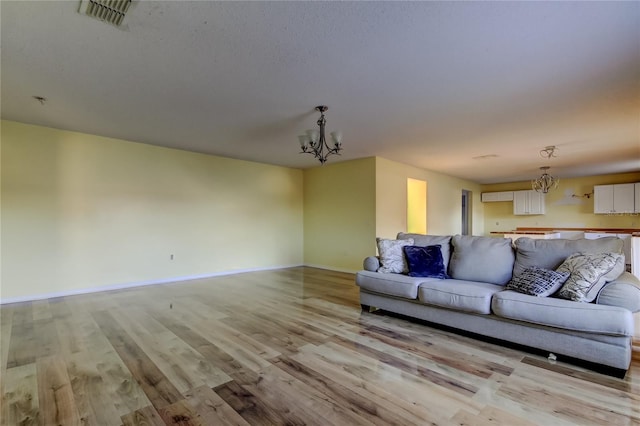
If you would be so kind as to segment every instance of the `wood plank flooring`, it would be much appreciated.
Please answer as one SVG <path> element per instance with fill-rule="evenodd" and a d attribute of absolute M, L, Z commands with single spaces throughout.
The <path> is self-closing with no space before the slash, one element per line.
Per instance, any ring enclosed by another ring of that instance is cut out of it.
<path fill-rule="evenodd" d="M 544 358 L 385 315 L 360 312 L 354 275 L 304 267 L 253 273 L 1 306 L 0 361 L 1 425 L 471 425 L 640 425 L 640 359 L 636 356 L 625 379 L 617 379 L 559 362 L 551 364 Z"/>

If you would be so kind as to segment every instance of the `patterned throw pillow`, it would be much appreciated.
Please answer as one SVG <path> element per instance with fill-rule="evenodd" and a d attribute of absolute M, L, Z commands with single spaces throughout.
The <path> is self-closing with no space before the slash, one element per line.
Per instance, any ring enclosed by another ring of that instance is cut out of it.
<path fill-rule="evenodd" d="M 598 254 L 576 253 L 567 258 L 556 270 L 558 272 L 570 272 L 569 277 L 558 293 L 559 297 L 575 301 L 586 302 L 592 302 L 596 298 L 598 293 L 607 282 L 615 279 L 624 272 L 625 264 L 625 259 L 623 254 L 617 253 L 602 253 Z"/>
<path fill-rule="evenodd" d="M 448 278 L 444 265 L 443 256 L 440 245 L 432 245 L 430 246 L 407 246 L 403 247 L 406 259 L 408 264 L 409 276 L 414 277 L 427 277 L 443 279 Z"/>
<path fill-rule="evenodd" d="M 530 295 L 541 297 L 546 297 L 554 293 L 561 288 L 570 275 L 570 272 L 559 272 L 537 267 L 528 267 L 518 276 L 514 276 L 504 289 L 511 290 Z"/>
<path fill-rule="evenodd" d="M 386 273 L 404 273 L 408 272 L 408 266 L 403 251 L 403 246 L 410 246 L 414 244 L 413 239 L 401 240 L 395 240 L 376 238 L 381 265 L 377 272 Z"/>

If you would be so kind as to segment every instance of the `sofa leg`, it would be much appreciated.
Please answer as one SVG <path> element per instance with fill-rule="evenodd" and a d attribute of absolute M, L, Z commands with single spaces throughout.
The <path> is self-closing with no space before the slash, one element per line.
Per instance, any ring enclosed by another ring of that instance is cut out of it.
<path fill-rule="evenodd" d="M 361 304 L 361 308 L 363 312 L 369 312 L 371 311 L 371 307 L 369 305 Z"/>

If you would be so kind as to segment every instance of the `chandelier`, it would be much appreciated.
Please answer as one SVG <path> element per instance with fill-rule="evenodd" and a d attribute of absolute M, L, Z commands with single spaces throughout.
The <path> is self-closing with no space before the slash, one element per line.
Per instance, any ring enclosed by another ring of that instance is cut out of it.
<path fill-rule="evenodd" d="M 334 154 L 340 155 L 342 138 L 341 132 L 336 131 L 329 133 L 333 144 L 331 147 L 327 142 L 325 136 L 325 127 L 326 121 L 324 112 L 328 110 L 328 106 L 318 106 L 314 108 L 321 113 L 321 115 L 317 122 L 320 130 L 306 130 L 305 134 L 298 136 L 299 141 L 302 149 L 301 153 L 308 153 L 314 155 L 323 165 L 327 160 L 327 156 Z"/>
<path fill-rule="evenodd" d="M 551 167 L 545 166 L 540 168 L 542 175 L 536 179 L 532 180 L 532 189 L 540 193 L 546 194 L 551 190 L 557 188 L 559 181 L 560 180 L 547 173 L 547 170 Z M 544 149 L 540 150 L 540 155 L 541 157 L 549 159 L 556 156 L 556 146 L 546 146 Z"/>
<path fill-rule="evenodd" d="M 545 166 L 540 168 L 542 171 L 542 175 L 536 179 L 532 180 L 532 186 L 533 190 L 542 193 L 547 193 L 551 190 L 557 188 L 559 181 L 560 180 L 556 178 L 547 173 L 547 170 L 551 167 Z"/>

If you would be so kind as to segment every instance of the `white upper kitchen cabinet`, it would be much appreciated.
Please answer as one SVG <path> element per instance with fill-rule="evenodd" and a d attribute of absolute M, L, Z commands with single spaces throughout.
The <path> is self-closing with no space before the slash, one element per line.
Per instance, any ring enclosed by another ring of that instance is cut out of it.
<path fill-rule="evenodd" d="M 545 194 L 530 190 L 523 191 L 514 191 L 513 208 L 514 215 L 538 215 L 545 214 Z"/>
<path fill-rule="evenodd" d="M 594 186 L 594 214 L 623 213 L 631 213 L 635 211 L 635 183 L 627 183 L 629 184 L 597 185 Z"/>
<path fill-rule="evenodd" d="M 640 183 L 636 183 L 634 184 L 635 192 L 635 205 L 634 212 L 636 213 L 640 213 Z"/>
<path fill-rule="evenodd" d="M 509 201 L 513 201 L 513 191 L 503 191 L 501 192 L 485 192 L 481 194 L 481 202 L 496 202 Z"/>

